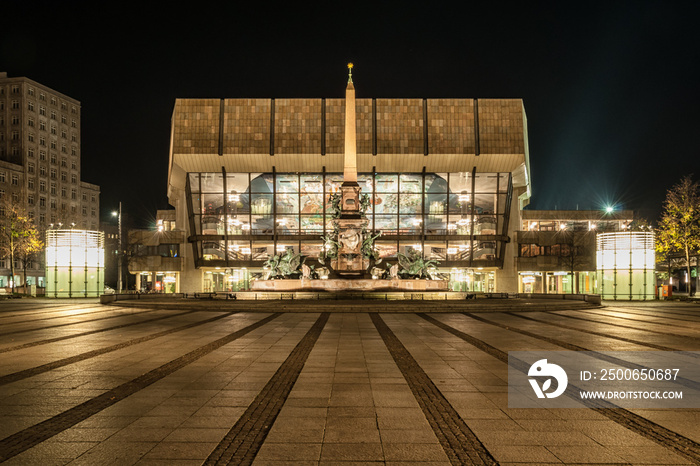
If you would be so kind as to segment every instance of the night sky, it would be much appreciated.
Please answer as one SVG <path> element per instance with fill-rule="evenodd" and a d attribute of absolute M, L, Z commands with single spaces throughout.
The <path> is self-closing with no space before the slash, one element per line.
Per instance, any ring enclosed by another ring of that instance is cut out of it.
<path fill-rule="evenodd" d="M 642 1 L 630 2 L 490 2 L 490 6 L 462 1 L 459 11 L 439 2 L 369 4 L 346 2 L 307 3 L 287 1 L 282 8 L 269 2 L 251 2 L 261 7 L 221 6 L 211 3 L 168 4 L 167 8 L 148 7 L 110 9 L 97 3 L 75 4 L 68 2 L 13 2 L 3 5 L 0 21 L 0 70 L 11 76 L 25 76 L 82 102 L 82 180 L 100 185 L 102 220 L 107 220 L 119 201 L 138 225 L 152 225 L 157 208 L 167 208 L 166 187 L 171 115 L 176 98 L 299 97 L 343 98 L 349 60 L 355 63 L 353 75 L 358 98 L 372 97 L 463 98 L 523 98 L 527 116 L 533 193 L 531 209 L 598 209 L 607 204 L 638 211 L 652 222 L 658 217 L 667 189 L 689 173 L 700 179 L 700 42 L 698 38 L 700 2 Z"/>

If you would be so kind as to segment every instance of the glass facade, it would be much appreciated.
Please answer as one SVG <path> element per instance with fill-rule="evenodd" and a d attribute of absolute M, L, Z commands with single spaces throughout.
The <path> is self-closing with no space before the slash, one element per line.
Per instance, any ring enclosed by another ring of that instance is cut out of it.
<path fill-rule="evenodd" d="M 178 287 L 179 272 L 159 271 L 155 272 L 145 271 L 137 274 L 137 278 L 136 289 L 143 293 L 175 293 L 179 292 Z"/>
<path fill-rule="evenodd" d="M 338 192 L 343 180 L 340 173 L 189 173 L 187 181 L 188 210 L 191 236 L 196 266 L 230 267 L 259 266 L 270 255 L 282 253 L 289 249 L 315 259 L 323 247 L 321 236 L 333 228 L 329 212 L 331 195 Z M 375 242 L 381 258 L 395 258 L 398 252 L 419 251 L 425 258 L 441 261 L 441 268 L 457 266 L 500 266 L 507 233 L 512 188 L 511 173 L 360 173 L 357 178 L 363 193 L 370 196 L 371 207 L 367 213 L 370 229 L 383 235 Z"/>
<path fill-rule="evenodd" d="M 467 269 L 451 268 L 449 278 L 449 290 L 460 292 L 495 292 L 495 283 L 494 272 L 490 271 Z"/>

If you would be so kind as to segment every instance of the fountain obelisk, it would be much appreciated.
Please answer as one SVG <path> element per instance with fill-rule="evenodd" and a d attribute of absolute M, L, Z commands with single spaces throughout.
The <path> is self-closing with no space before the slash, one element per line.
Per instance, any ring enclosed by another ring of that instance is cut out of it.
<path fill-rule="evenodd" d="M 352 78 L 352 71 L 353 63 L 348 63 L 349 75 L 346 89 L 345 110 L 345 132 L 343 182 L 340 188 L 341 194 L 340 215 L 334 222 L 338 231 L 338 258 L 331 264 L 338 274 L 348 276 L 352 275 L 359 276 L 363 275 L 369 265 L 369 260 L 362 257 L 363 229 L 369 224 L 361 209 L 360 196 L 361 189 L 357 181 L 356 132 L 355 92 Z"/>

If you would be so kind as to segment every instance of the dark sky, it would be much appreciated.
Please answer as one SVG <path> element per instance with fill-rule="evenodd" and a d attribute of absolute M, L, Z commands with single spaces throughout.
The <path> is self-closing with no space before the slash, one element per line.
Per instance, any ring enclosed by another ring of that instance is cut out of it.
<path fill-rule="evenodd" d="M 700 2 L 644 1 L 629 2 L 499 2 L 421 3 L 286 2 L 282 8 L 269 2 L 249 2 L 260 7 L 220 6 L 214 3 L 170 3 L 167 7 L 103 8 L 102 3 L 16 2 L 4 6 L 0 20 L 0 69 L 12 76 L 25 76 L 82 101 L 82 179 L 100 185 L 102 219 L 122 200 L 124 210 L 142 225 L 154 220 L 156 208 L 167 208 L 166 187 L 170 118 L 176 97 L 206 98 L 263 97 L 343 97 L 348 60 L 356 63 L 353 75 L 358 97 L 523 98 L 527 115 L 533 194 L 531 208 L 597 209 L 608 203 L 638 211 L 651 221 L 657 218 L 667 189 L 688 173 L 700 179 L 700 46 L 698 20 Z"/>

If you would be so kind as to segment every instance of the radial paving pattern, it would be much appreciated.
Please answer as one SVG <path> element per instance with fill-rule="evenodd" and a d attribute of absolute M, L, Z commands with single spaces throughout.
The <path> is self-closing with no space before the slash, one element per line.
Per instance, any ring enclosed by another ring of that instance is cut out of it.
<path fill-rule="evenodd" d="M 382 302 L 338 303 L 321 301 L 280 305 L 267 302 L 175 303 L 146 307 L 103 306 L 87 303 L 0 302 L 0 460 L 8 464 L 195 464 L 336 464 L 341 462 L 392 464 L 700 464 L 700 410 L 548 409 L 509 409 L 507 399 L 507 352 L 529 350 L 615 351 L 620 350 L 700 350 L 700 306 L 676 304 L 630 305 L 566 310 L 509 301 L 509 305 L 478 307 L 472 303 Z"/>

